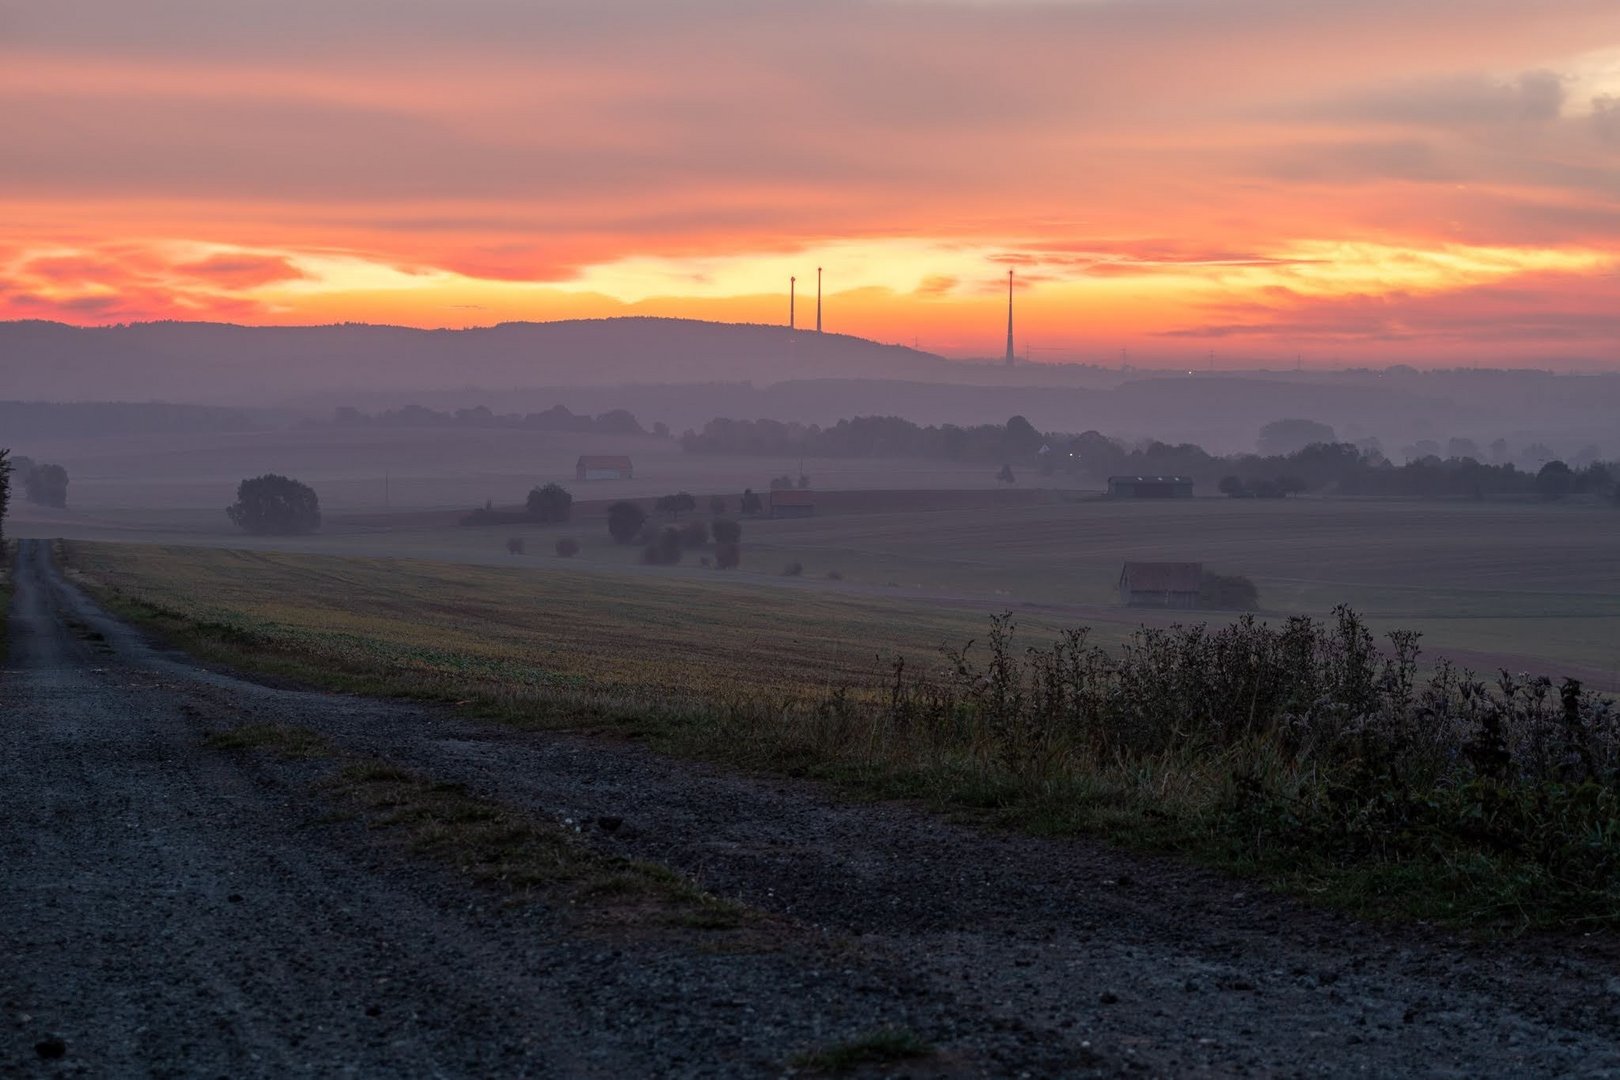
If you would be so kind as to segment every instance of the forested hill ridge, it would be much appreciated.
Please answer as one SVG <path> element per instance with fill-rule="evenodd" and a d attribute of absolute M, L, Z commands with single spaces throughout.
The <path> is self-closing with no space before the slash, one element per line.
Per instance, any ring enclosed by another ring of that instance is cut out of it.
<path fill-rule="evenodd" d="M 1329 424 L 1350 440 L 1376 437 L 1395 447 L 1454 436 L 1598 446 L 1606 457 L 1620 453 L 1613 417 L 1620 412 L 1620 375 L 1454 369 L 1171 371 L 1077 365 L 972 363 L 844 335 L 768 326 L 635 317 L 441 330 L 350 324 L 314 327 L 259 327 L 161 321 L 87 329 L 43 321 L 0 322 L 0 386 L 9 400 L 59 402 L 164 402 L 223 405 L 327 417 L 339 405 L 380 412 L 412 405 L 451 411 L 488 404 L 504 412 L 537 412 L 561 402 L 592 416 L 621 409 L 681 431 L 720 416 L 827 425 L 849 416 L 897 415 L 925 424 L 975 425 L 1021 414 L 1042 430 L 1099 430 L 1130 438 L 1173 436 L 1215 450 L 1250 450 L 1254 431 L 1278 417 L 1307 417 Z"/>
<path fill-rule="evenodd" d="M 251 404 L 293 396 L 379 389 L 403 391 L 469 386 L 490 388 L 750 380 L 767 383 L 801 377 L 945 378 L 948 361 L 928 353 L 841 334 L 789 331 L 786 327 L 676 319 L 631 317 L 539 323 L 507 323 L 485 328 L 432 330 L 358 324 L 303 327 L 244 326 L 212 323 L 157 322 L 86 328 L 44 321 L 0 322 L 0 382 L 9 398 L 48 400 L 160 400 Z"/>

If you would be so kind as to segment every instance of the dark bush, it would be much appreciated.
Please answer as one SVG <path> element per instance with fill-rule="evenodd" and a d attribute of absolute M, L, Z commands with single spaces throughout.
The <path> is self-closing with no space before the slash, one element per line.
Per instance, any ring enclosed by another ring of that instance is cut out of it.
<path fill-rule="evenodd" d="M 524 554 L 525 550 L 525 540 L 521 537 L 510 537 L 506 543 L 506 549 L 509 554 L 516 555 Z"/>
<path fill-rule="evenodd" d="M 239 486 L 237 501 L 226 510 L 231 521 L 247 532 L 259 534 L 300 534 L 317 530 L 321 521 L 318 498 L 313 489 L 295 480 L 276 474 L 267 474 L 256 478 L 243 480 Z"/>
<path fill-rule="evenodd" d="M 1199 606 L 1207 609 L 1253 611 L 1259 607 L 1257 587 L 1248 577 L 1235 575 L 1227 576 L 1204 571 L 1200 588 Z"/>
<path fill-rule="evenodd" d="M 1492 912 L 1511 922 L 1620 925 L 1620 715 L 1613 700 L 1591 694 L 1577 682 L 1509 675 L 1488 683 L 1439 659 L 1426 683 L 1418 679 L 1418 634 L 1392 631 L 1383 649 L 1355 613 L 1341 606 L 1326 624 L 1296 615 L 1273 627 L 1248 615 L 1220 628 L 1198 625 L 1138 629 L 1117 652 L 1090 645 L 1086 629 L 1066 631 L 1048 648 L 1014 649 L 1010 615 L 992 619 L 987 658 L 951 651 L 949 683 L 897 680 L 881 709 L 885 726 L 939 741 L 934 752 L 963 750 L 1031 792 L 1047 792 L 1055 777 L 1170 767 L 1200 776 L 1216 760 L 1224 793 L 1214 807 L 1198 803 L 1191 826 L 1249 865 L 1334 867 L 1382 873 L 1382 882 L 1473 922 Z"/>
<path fill-rule="evenodd" d="M 745 489 L 740 502 L 740 512 L 745 515 L 756 516 L 763 511 L 763 503 L 759 496 L 750 489 Z"/>
<path fill-rule="evenodd" d="M 681 541 L 679 531 L 673 527 L 666 527 L 657 534 L 657 538 L 643 549 L 642 562 L 651 565 L 674 565 L 680 562 L 682 554 Z"/>
<path fill-rule="evenodd" d="M 793 561 L 786 564 L 781 572 L 783 576 L 797 577 L 802 575 L 804 570 L 803 564 L 797 561 Z"/>
<path fill-rule="evenodd" d="M 59 508 L 66 507 L 69 478 L 64 467 L 54 464 L 40 464 L 29 462 L 30 467 L 23 473 L 22 480 L 25 496 L 28 501 L 36 504 Z"/>
<path fill-rule="evenodd" d="M 527 498 L 527 507 L 529 514 L 544 523 L 566 523 L 571 517 L 572 495 L 557 483 L 549 483 L 541 487 L 533 488 Z"/>
<path fill-rule="evenodd" d="M 608 507 L 607 526 L 610 534 L 617 543 L 628 544 L 634 541 L 640 532 L 647 516 L 640 506 L 631 501 L 619 501 Z"/>
<path fill-rule="evenodd" d="M 717 543 L 730 544 L 736 544 L 740 542 L 742 531 L 740 523 L 730 519 L 716 519 L 712 524 L 713 537 Z"/>
<path fill-rule="evenodd" d="M 570 558 L 576 555 L 581 548 L 576 540 L 570 537 L 565 537 L 557 540 L 554 549 L 557 556 L 565 558 Z"/>
<path fill-rule="evenodd" d="M 740 565 L 740 545 L 734 542 L 729 543 L 720 543 L 715 546 L 714 561 L 717 568 L 724 569 L 731 569 Z"/>

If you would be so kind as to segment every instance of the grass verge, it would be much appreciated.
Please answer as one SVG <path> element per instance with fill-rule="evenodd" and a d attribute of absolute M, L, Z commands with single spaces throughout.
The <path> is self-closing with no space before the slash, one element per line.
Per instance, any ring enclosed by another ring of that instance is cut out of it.
<path fill-rule="evenodd" d="M 212 748 L 229 751 L 263 751 L 285 760 L 334 760 L 340 767 L 317 783 L 317 791 L 412 853 L 438 863 L 466 880 L 501 891 L 514 901 L 542 895 L 559 902 L 584 924 L 613 926 L 636 925 L 722 930 L 743 928 L 756 918 L 751 910 L 704 892 L 689 880 L 666 867 L 599 852 L 586 843 L 572 824 L 543 821 L 506 804 L 470 793 L 464 785 L 440 781 L 380 759 L 357 759 L 345 754 L 317 732 L 289 725 L 254 725 L 210 733 L 204 740 Z"/>
<path fill-rule="evenodd" d="M 792 1066 L 818 1073 L 833 1074 L 846 1073 L 865 1066 L 879 1066 L 931 1057 L 936 1052 L 933 1046 L 910 1030 L 902 1028 L 887 1027 L 795 1056 L 790 1062 Z"/>
<path fill-rule="evenodd" d="M 260 749 L 272 752 L 285 760 L 306 760 L 328 758 L 336 755 L 336 750 L 329 741 L 317 733 L 301 727 L 276 724 L 246 726 L 208 733 L 205 737 L 205 744 L 215 749 L 228 750 Z"/>

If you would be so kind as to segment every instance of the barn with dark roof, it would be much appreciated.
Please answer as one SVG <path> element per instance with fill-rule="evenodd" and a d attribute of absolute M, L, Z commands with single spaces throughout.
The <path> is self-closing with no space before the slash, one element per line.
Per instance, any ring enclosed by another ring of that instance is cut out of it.
<path fill-rule="evenodd" d="M 1199 604 L 1203 573 L 1203 564 L 1195 562 L 1126 562 L 1118 581 L 1121 602 L 1127 606 L 1195 609 Z"/>

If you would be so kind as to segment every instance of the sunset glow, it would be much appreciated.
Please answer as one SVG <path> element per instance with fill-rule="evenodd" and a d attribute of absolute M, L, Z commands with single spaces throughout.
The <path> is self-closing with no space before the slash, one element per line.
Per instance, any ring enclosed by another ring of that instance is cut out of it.
<path fill-rule="evenodd" d="M 1124 348 L 1151 364 L 1218 351 L 1222 363 L 1489 363 L 1620 369 L 1620 9 L 1612 0 L 1346 0 L 1131 0 L 660 4 L 240 3 L 226 19 L 202 0 L 130 4 L 83 0 L 0 16 L 0 316 L 90 324 L 172 318 L 279 324 L 367 321 L 429 327 L 638 314 L 759 322 L 786 321 L 788 276 L 798 275 L 803 323 L 819 267 L 826 267 L 827 328 L 968 357 L 999 352 L 1006 269 L 1018 273 L 1021 341 L 1037 360 L 1114 361 Z"/>

